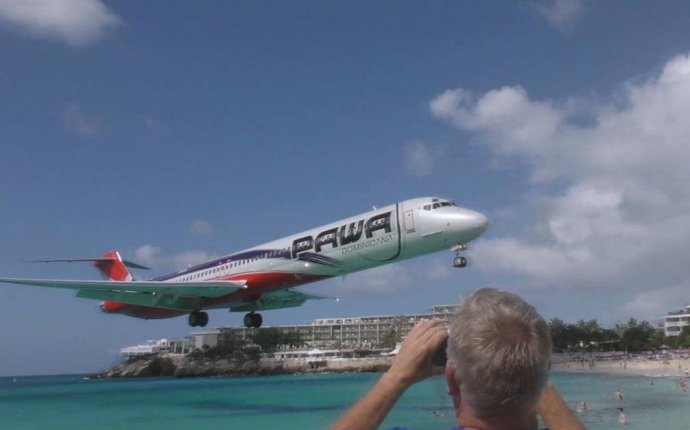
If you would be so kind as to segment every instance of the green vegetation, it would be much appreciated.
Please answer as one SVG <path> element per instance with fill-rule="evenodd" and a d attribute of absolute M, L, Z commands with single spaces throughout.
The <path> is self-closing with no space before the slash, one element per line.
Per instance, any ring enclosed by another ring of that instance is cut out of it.
<path fill-rule="evenodd" d="M 568 323 L 558 318 L 553 318 L 548 323 L 552 338 L 554 352 L 567 353 L 624 351 L 632 353 L 657 349 L 690 347 L 690 326 L 686 326 L 678 336 L 664 337 L 662 330 L 645 321 L 639 321 L 632 318 L 623 324 L 618 324 L 613 328 L 605 328 L 599 325 L 598 320 L 580 320 L 575 323 Z M 223 332 L 216 347 L 194 351 L 193 355 L 210 358 L 258 359 L 260 352 L 267 353 L 274 352 L 284 347 L 297 348 L 307 346 L 298 332 L 288 332 L 275 328 L 269 327 L 250 330 L 246 339 L 241 339 L 229 331 Z M 394 320 L 387 331 L 381 334 L 377 348 L 394 348 L 397 342 L 401 341 L 405 334 L 405 320 L 401 317 Z M 334 341 L 330 347 L 337 350 L 342 346 L 339 341 Z"/>
<path fill-rule="evenodd" d="M 625 351 L 630 352 L 637 352 L 662 348 L 662 346 L 671 348 L 690 347 L 690 327 L 684 327 L 680 336 L 664 337 L 663 330 L 653 327 L 648 321 L 638 321 L 632 318 L 626 323 L 616 325 L 614 329 L 602 328 L 596 320 L 581 320 L 574 324 L 565 322 L 555 317 L 548 322 L 552 337 L 555 352 Z"/>
<path fill-rule="evenodd" d="M 381 337 L 379 341 L 378 347 L 383 348 L 394 348 L 398 342 L 401 342 L 403 337 L 404 317 L 400 316 L 397 316 L 392 319 L 390 329 L 385 333 Z"/>
<path fill-rule="evenodd" d="M 668 337 L 664 338 L 664 344 L 670 348 L 686 348 L 690 347 L 690 326 L 684 326 L 682 330 L 678 336 Z"/>

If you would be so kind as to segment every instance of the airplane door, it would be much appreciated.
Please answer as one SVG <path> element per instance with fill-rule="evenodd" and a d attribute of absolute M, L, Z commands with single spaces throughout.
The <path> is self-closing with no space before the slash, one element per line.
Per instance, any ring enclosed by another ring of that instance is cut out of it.
<path fill-rule="evenodd" d="M 406 230 L 407 233 L 410 233 L 415 232 L 413 210 L 408 210 L 404 212 L 404 226 Z"/>

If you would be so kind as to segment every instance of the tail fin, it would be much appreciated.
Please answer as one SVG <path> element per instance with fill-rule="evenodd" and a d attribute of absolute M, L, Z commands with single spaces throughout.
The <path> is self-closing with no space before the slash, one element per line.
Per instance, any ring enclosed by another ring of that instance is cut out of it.
<path fill-rule="evenodd" d="M 101 272 L 105 279 L 113 281 L 131 281 L 133 278 L 131 274 L 127 268 L 125 263 L 117 251 L 109 251 L 104 254 L 103 258 L 99 259 L 94 262 L 94 266 Z"/>

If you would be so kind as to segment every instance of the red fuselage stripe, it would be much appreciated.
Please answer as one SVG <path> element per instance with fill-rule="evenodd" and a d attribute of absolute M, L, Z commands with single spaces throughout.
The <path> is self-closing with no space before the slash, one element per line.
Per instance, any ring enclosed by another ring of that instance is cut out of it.
<path fill-rule="evenodd" d="M 217 280 L 246 281 L 247 288 L 224 296 L 203 299 L 200 309 L 228 307 L 232 304 L 248 303 L 260 299 L 263 294 L 276 290 L 293 287 L 329 278 L 327 275 L 317 275 L 280 272 L 248 272 L 239 274 L 234 274 L 217 278 Z M 104 301 L 101 306 L 102 310 L 107 313 L 123 314 L 139 318 L 152 319 L 173 317 L 186 313 L 186 311 L 148 307 L 112 301 Z"/>

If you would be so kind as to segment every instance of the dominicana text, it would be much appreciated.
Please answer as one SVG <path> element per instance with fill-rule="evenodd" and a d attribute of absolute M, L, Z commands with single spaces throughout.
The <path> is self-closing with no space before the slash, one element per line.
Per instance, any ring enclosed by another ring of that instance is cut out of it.
<path fill-rule="evenodd" d="M 361 250 L 362 249 L 381 244 L 387 243 L 393 240 L 393 234 L 388 235 L 384 236 L 367 240 L 363 242 L 352 245 L 346 246 L 341 249 L 343 255 L 345 254 Z"/>

